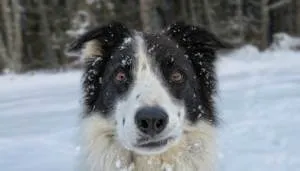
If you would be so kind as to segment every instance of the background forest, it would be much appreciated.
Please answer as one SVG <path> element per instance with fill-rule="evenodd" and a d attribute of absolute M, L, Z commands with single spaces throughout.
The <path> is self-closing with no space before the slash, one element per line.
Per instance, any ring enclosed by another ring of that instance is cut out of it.
<path fill-rule="evenodd" d="M 238 47 L 245 44 L 252 44 L 256 46 L 261 50 L 265 50 L 272 43 L 276 42 L 280 38 L 276 33 L 284 32 L 292 36 L 300 36 L 300 0 L 50 0 L 0 0 L 0 72 L 23 72 L 36 69 L 63 69 L 71 67 L 78 67 L 79 64 L 74 55 L 65 53 L 67 44 L 77 37 L 93 27 L 105 24 L 112 20 L 121 21 L 128 25 L 129 27 L 148 31 L 157 31 L 176 21 L 183 21 L 202 26 L 213 32 L 226 42 Z"/>

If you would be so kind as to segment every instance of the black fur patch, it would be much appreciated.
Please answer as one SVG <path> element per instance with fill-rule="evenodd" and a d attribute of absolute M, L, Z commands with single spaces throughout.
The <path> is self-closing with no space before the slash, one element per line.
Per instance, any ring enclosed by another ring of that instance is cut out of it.
<path fill-rule="evenodd" d="M 107 88 L 110 84 L 112 78 L 104 74 L 107 66 L 113 57 L 112 55 L 117 51 L 117 47 L 123 42 L 126 37 L 131 37 L 131 32 L 125 27 L 119 23 L 113 23 L 107 26 L 96 28 L 88 32 L 72 43 L 70 47 L 70 51 L 78 51 L 82 49 L 86 42 L 93 40 L 99 41 L 102 51 L 102 56 L 90 57 L 86 59 L 84 75 L 83 76 L 83 82 L 85 109 L 85 114 L 88 114 L 93 111 L 100 111 L 105 114 L 112 110 L 115 99 L 116 93 L 115 91 L 111 91 Z M 116 58 L 112 60 L 121 60 Z M 124 50 L 122 51 L 129 52 Z M 98 97 L 101 96 L 101 98 Z"/>
<path fill-rule="evenodd" d="M 195 26 L 187 25 L 182 23 L 178 23 L 170 26 L 164 33 L 166 35 L 176 42 L 178 43 L 179 47 L 183 49 L 185 58 L 189 60 L 192 64 L 192 67 L 194 71 L 192 75 L 193 79 L 189 77 L 190 83 L 189 87 L 182 93 L 186 95 L 185 100 L 186 107 L 188 111 L 188 116 L 190 121 L 195 121 L 199 118 L 204 118 L 214 124 L 217 124 L 217 120 L 215 112 L 213 96 L 216 92 L 216 77 L 214 63 L 216 59 L 216 50 L 221 49 L 226 47 L 223 43 L 216 38 L 213 34 L 199 27 Z M 192 79 L 196 80 L 197 82 L 195 85 Z"/>

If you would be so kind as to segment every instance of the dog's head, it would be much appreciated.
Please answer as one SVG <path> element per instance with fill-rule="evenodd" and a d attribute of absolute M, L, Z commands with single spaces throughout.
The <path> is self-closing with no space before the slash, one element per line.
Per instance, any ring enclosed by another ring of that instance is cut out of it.
<path fill-rule="evenodd" d="M 213 96 L 216 90 L 216 82 L 214 68 L 215 54 L 216 50 L 224 46 L 214 35 L 199 27 L 179 23 L 172 25 L 161 33 L 157 34 L 145 33 L 129 29 L 118 23 L 114 23 L 107 26 L 97 28 L 83 35 L 71 45 L 71 50 L 80 50 L 86 61 L 83 80 L 85 112 L 83 117 L 91 117 L 98 115 L 109 123 L 111 129 L 104 131 L 107 136 L 111 137 L 111 141 L 117 141 L 125 148 L 139 154 L 157 154 L 166 151 L 180 140 L 185 133 L 185 127 L 203 121 L 212 125 L 217 124 L 214 107 Z"/>

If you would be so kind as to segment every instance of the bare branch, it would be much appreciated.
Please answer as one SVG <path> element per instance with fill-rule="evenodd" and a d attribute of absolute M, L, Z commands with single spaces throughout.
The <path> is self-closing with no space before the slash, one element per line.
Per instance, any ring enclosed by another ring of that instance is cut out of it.
<path fill-rule="evenodd" d="M 283 0 L 272 4 L 268 6 L 268 10 L 274 10 L 288 4 L 292 2 L 294 0 Z"/>

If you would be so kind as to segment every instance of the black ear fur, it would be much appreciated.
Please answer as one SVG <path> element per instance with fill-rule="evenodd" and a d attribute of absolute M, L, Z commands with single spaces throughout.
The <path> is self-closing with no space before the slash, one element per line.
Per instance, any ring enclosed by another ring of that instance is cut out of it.
<path fill-rule="evenodd" d="M 165 34 L 170 37 L 174 40 L 182 47 L 188 51 L 190 53 L 199 53 L 197 52 L 205 53 L 205 52 L 214 54 L 217 50 L 228 48 L 229 48 L 229 45 L 228 45 L 217 38 L 215 35 L 203 28 L 196 26 L 184 24 L 183 22 L 180 22 L 170 25 L 166 31 L 164 31 Z M 209 61 L 211 62 L 215 60 L 213 56 L 204 60 Z"/>
<path fill-rule="evenodd" d="M 73 42 L 71 44 L 68 49 L 69 52 L 77 52 L 81 50 L 83 48 L 84 44 L 88 42 L 88 41 L 95 40 L 99 41 L 102 47 L 101 47 L 104 51 L 120 44 L 123 39 L 124 38 L 130 36 L 130 32 L 128 28 L 127 28 L 122 24 L 117 22 L 113 22 L 110 24 L 102 27 L 98 27 L 91 30 L 86 33 Z"/>
<path fill-rule="evenodd" d="M 86 33 L 73 42 L 70 46 L 69 49 L 70 52 L 76 52 L 80 51 L 84 48 L 85 44 L 89 42 L 94 40 L 98 42 L 96 45 L 102 47 L 94 47 L 98 49 L 102 52 L 98 54 L 101 56 L 91 56 L 85 60 L 85 70 L 83 76 L 83 82 L 85 110 L 85 114 L 89 114 L 90 112 L 94 111 L 95 107 L 95 102 L 102 88 L 102 77 L 107 63 L 110 59 L 111 53 L 113 53 L 114 49 L 123 42 L 125 37 L 130 37 L 131 33 L 128 28 L 121 24 L 116 22 L 115 22 L 105 26 L 96 28 Z"/>
<path fill-rule="evenodd" d="M 214 116 L 215 111 L 214 106 L 213 96 L 216 92 L 216 77 L 214 63 L 216 59 L 216 51 L 225 48 L 227 48 L 226 44 L 222 43 L 215 35 L 204 29 L 200 27 L 189 25 L 182 23 L 177 23 L 168 27 L 168 29 L 162 33 L 173 39 L 185 52 L 185 55 L 188 57 L 192 64 L 196 74 L 197 82 L 199 83 L 198 92 L 202 94 L 200 97 L 205 109 L 209 116 Z M 216 123 L 216 117 L 211 117 L 212 123 Z"/>

